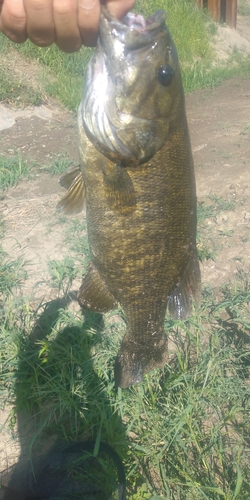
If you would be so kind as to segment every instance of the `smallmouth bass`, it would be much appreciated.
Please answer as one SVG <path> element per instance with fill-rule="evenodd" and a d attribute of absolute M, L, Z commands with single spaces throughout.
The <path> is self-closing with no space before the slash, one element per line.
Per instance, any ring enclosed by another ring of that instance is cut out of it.
<path fill-rule="evenodd" d="M 167 16 L 163 10 L 146 19 L 139 15 L 129 13 L 120 21 L 113 18 L 106 8 L 102 7 L 98 45 L 95 53 L 89 63 L 86 74 L 82 101 L 78 113 L 79 147 L 81 163 L 80 172 L 75 171 L 64 175 L 61 182 L 69 190 L 58 205 L 69 213 L 81 208 L 85 200 L 91 264 L 81 286 L 78 298 L 82 307 L 105 313 L 120 304 L 125 314 L 127 328 L 115 362 L 115 385 L 124 388 L 142 381 L 144 374 L 157 367 L 162 368 L 167 360 L 167 336 L 164 330 L 164 320 L 167 308 L 172 317 L 182 319 L 191 313 L 193 299 L 199 302 L 200 290 L 200 273 L 196 247 L 196 194 L 193 161 L 185 110 L 185 103 L 177 52 L 165 22 Z"/>

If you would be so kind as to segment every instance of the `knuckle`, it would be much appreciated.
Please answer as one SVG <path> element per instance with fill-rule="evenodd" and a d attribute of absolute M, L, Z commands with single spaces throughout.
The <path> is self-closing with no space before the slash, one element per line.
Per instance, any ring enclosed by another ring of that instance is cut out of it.
<path fill-rule="evenodd" d="M 72 16 L 72 10 L 73 12 L 72 6 L 72 2 L 68 0 L 61 0 L 59 1 L 55 1 L 53 6 L 54 14 L 61 16 Z M 76 12 L 76 9 L 75 10 Z"/>
<path fill-rule="evenodd" d="M 48 6 L 48 2 L 46 2 L 43 0 L 29 0 L 28 9 L 30 11 L 37 11 L 39 12 L 48 10 L 49 4 Z M 24 5 L 26 5 L 26 0 L 24 1 Z"/>
<path fill-rule="evenodd" d="M 11 5 L 9 9 L 8 13 L 2 16 L 2 21 L 4 26 L 6 26 L 6 29 L 13 30 L 22 30 L 26 25 L 26 18 L 25 14 L 19 13 L 20 12 L 14 10 Z"/>

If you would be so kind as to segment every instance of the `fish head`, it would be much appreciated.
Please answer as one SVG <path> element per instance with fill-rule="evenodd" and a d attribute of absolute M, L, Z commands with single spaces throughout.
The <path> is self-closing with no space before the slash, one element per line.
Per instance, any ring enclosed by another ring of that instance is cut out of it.
<path fill-rule="evenodd" d="M 177 120 L 184 105 L 184 101 L 180 70 L 178 60 L 177 52 L 165 22 L 166 16 L 165 12 L 160 10 L 146 20 L 140 15 L 129 13 L 120 21 L 112 17 L 106 8 L 102 7 L 98 48 L 89 65 L 85 81 L 85 87 L 81 112 L 85 130 L 107 149 L 112 151 L 119 157 L 123 159 L 133 159 L 142 162 L 147 161 L 164 145 L 169 138 L 169 132 L 172 123 Z"/>

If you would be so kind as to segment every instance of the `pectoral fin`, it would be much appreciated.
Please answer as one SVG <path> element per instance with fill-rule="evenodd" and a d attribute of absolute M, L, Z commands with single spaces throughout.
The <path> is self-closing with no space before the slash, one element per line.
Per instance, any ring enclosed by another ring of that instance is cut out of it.
<path fill-rule="evenodd" d="M 131 179 L 125 167 L 123 167 L 116 165 L 112 172 L 110 170 L 107 174 L 104 170 L 104 183 L 109 205 L 115 209 L 130 207 L 136 204 L 136 197 L 133 184 Z"/>
<path fill-rule="evenodd" d="M 75 180 L 77 176 L 81 173 L 80 166 L 79 166 L 75 168 L 67 171 L 63 174 L 61 176 L 59 180 L 59 184 L 66 189 L 69 189 L 71 185 Z"/>
<path fill-rule="evenodd" d="M 60 178 L 60 185 L 68 189 L 66 193 L 58 203 L 57 205 L 57 209 L 62 210 L 67 214 L 72 214 L 81 212 L 83 210 L 85 202 L 85 187 L 84 182 L 81 171 L 78 168 L 66 173 Z"/>
<path fill-rule="evenodd" d="M 114 309 L 117 305 L 116 299 L 114 297 L 109 291 L 108 288 L 99 273 L 92 264 L 89 267 L 88 272 L 83 281 L 78 295 L 78 299 L 81 306 L 90 310 L 99 312 L 104 313 Z"/>
<path fill-rule="evenodd" d="M 186 268 L 178 284 L 174 289 L 170 295 L 168 299 L 168 308 L 171 318 L 176 319 L 184 319 L 192 314 L 193 302 L 199 303 L 200 299 L 201 287 L 201 283 L 199 263 L 198 259 L 197 252 L 195 251 Z"/>

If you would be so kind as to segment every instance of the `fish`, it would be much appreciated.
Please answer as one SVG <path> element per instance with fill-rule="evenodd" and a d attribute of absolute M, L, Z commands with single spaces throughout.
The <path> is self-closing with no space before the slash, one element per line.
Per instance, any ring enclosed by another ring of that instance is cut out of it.
<path fill-rule="evenodd" d="M 191 315 L 195 303 L 199 304 L 201 288 L 199 261 L 196 246 L 196 191 L 193 161 L 185 108 L 185 101 L 178 55 L 167 25 L 165 11 L 159 10 L 146 19 L 140 14 L 129 13 L 120 20 L 113 18 L 106 7 L 102 6 L 97 48 L 87 67 L 82 100 L 78 112 L 78 123 L 80 168 L 65 174 L 61 182 L 68 190 L 57 206 L 69 213 L 86 205 L 87 232 L 91 258 L 91 262 L 79 292 L 78 301 L 83 308 L 104 313 L 120 306 L 124 312 L 126 328 L 114 365 L 115 387 L 125 388 L 142 382 L 145 374 L 156 368 L 163 368 L 168 361 L 168 338 L 163 326 L 167 310 L 171 318 L 182 319 Z"/>

